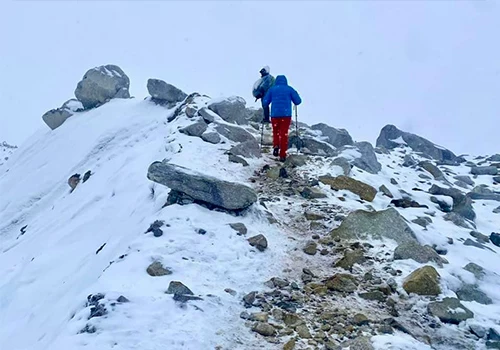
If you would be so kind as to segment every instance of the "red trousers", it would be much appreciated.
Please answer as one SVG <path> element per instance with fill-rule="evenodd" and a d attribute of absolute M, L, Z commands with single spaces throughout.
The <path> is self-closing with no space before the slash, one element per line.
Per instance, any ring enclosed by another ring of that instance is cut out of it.
<path fill-rule="evenodd" d="M 286 157 L 286 153 L 288 148 L 288 137 L 289 129 L 291 122 L 291 117 L 273 117 L 271 118 L 273 133 L 273 148 L 279 147 L 280 151 L 279 155 L 281 159 L 282 158 Z"/>

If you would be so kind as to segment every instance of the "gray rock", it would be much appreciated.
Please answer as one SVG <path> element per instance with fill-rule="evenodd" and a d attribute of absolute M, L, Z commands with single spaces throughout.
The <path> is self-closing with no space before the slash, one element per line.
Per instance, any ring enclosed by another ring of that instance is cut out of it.
<path fill-rule="evenodd" d="M 246 117 L 246 103 L 244 99 L 240 97 L 233 96 L 224 100 L 212 103 L 207 107 L 221 117 L 225 122 L 232 123 L 242 125 L 248 124 Z"/>
<path fill-rule="evenodd" d="M 476 335 L 477 337 L 481 338 L 485 338 L 487 334 L 487 329 L 481 325 L 479 324 L 470 324 L 469 327 L 472 333 Z"/>
<path fill-rule="evenodd" d="M 436 263 L 439 267 L 443 267 L 443 260 L 436 252 L 436 251 L 429 246 L 423 246 L 416 242 L 408 242 L 398 245 L 394 252 L 394 260 L 400 260 L 411 259 L 423 264 L 425 263 L 432 262 Z"/>
<path fill-rule="evenodd" d="M 264 235 L 260 234 L 259 235 L 249 238 L 248 241 L 250 245 L 256 248 L 260 251 L 264 251 L 268 247 L 268 243 L 267 240 Z"/>
<path fill-rule="evenodd" d="M 357 290 L 359 284 L 354 276 L 347 274 L 336 274 L 326 280 L 326 284 L 327 288 L 334 291 L 341 292 L 352 293 Z"/>
<path fill-rule="evenodd" d="M 184 193 L 198 201 L 210 204 L 214 206 L 228 210 L 240 210 L 248 207 L 257 201 L 257 196 L 254 190 L 244 185 L 221 180 L 208 176 L 197 173 L 189 169 L 168 163 L 166 160 L 162 162 L 155 162 L 150 165 L 147 175 L 148 179 L 166 186 L 173 190 Z"/>
<path fill-rule="evenodd" d="M 246 118 L 251 122 L 257 123 L 261 123 L 263 119 L 263 109 L 261 108 L 256 109 L 252 107 L 248 108 L 246 108 Z"/>
<path fill-rule="evenodd" d="M 331 234 L 333 238 L 337 238 L 351 240 L 355 240 L 371 238 L 380 240 L 386 238 L 395 240 L 399 244 L 410 242 L 416 242 L 416 237 L 414 233 L 409 227 L 402 216 L 393 208 L 386 209 L 388 210 L 371 212 L 360 210 L 355 211 L 349 214 L 339 227 L 333 230 Z"/>
<path fill-rule="evenodd" d="M 484 243 L 489 243 L 489 237 L 481 233 L 476 231 L 472 231 L 471 233 L 470 231 L 470 235 L 478 240 L 479 242 Z"/>
<path fill-rule="evenodd" d="M 275 335 L 277 331 L 276 330 L 273 326 L 267 323 L 261 322 L 256 322 L 252 328 L 253 331 L 261 335 L 266 336 L 270 336 Z"/>
<path fill-rule="evenodd" d="M 350 174 L 351 170 L 351 165 L 347 159 L 343 157 L 337 157 L 339 158 L 335 158 L 331 163 L 332 166 L 337 166 L 341 167 L 343 171 L 343 175 L 347 176 Z"/>
<path fill-rule="evenodd" d="M 83 78 L 78 84 L 75 93 L 76 98 L 80 101 L 85 109 L 91 109 L 103 104 L 113 98 L 130 98 L 129 91 L 128 91 L 130 82 L 128 77 L 118 66 L 112 65 L 105 65 L 88 70 L 85 74 Z"/>
<path fill-rule="evenodd" d="M 235 145 L 227 152 L 230 154 L 238 156 L 241 156 L 245 158 L 260 158 L 261 156 L 261 152 L 259 143 L 254 139 Z"/>
<path fill-rule="evenodd" d="M 161 262 L 157 261 L 156 261 L 149 265 L 147 269 L 147 273 L 151 276 L 163 276 L 172 274 L 172 271 L 164 267 L 163 266 Z"/>
<path fill-rule="evenodd" d="M 453 206 L 452 211 L 465 218 L 472 221 L 475 219 L 476 215 L 473 209 L 472 204 L 471 198 L 463 194 L 460 190 L 452 188 L 442 188 L 438 186 L 434 185 L 429 189 L 429 193 L 435 195 L 443 195 L 447 196 L 452 197 L 453 201 Z"/>
<path fill-rule="evenodd" d="M 192 106 L 187 106 L 185 109 L 185 113 L 189 118 L 193 118 L 197 115 L 197 111 L 198 112 L 196 108 Z"/>
<path fill-rule="evenodd" d="M 494 209 L 493 210 L 492 212 L 496 214 L 500 214 L 500 206 Z"/>
<path fill-rule="evenodd" d="M 500 234 L 498 233 L 493 233 L 495 232 L 491 233 L 490 238 L 491 241 L 495 246 L 500 247 Z"/>
<path fill-rule="evenodd" d="M 403 198 L 391 200 L 390 204 L 392 204 L 396 207 L 401 208 L 429 208 L 425 205 L 422 205 L 408 197 L 403 197 Z"/>
<path fill-rule="evenodd" d="M 238 232 L 238 235 L 246 235 L 248 231 L 246 227 L 243 223 L 230 223 L 229 226 L 234 230 Z"/>
<path fill-rule="evenodd" d="M 469 188 L 469 185 L 466 183 L 462 181 L 457 180 L 457 181 L 454 182 L 455 185 L 462 188 L 467 189 Z"/>
<path fill-rule="evenodd" d="M 491 156 L 486 159 L 487 161 L 494 162 L 500 162 L 500 154 L 495 154 Z"/>
<path fill-rule="evenodd" d="M 206 123 L 210 123 L 214 122 L 216 117 L 217 117 L 217 114 L 206 107 L 202 107 L 198 112 L 200 116 L 204 119 Z"/>
<path fill-rule="evenodd" d="M 465 240 L 464 245 L 468 246 L 472 246 L 481 249 L 491 249 L 485 246 L 485 245 L 478 242 L 472 240 L 468 238 L 468 239 Z"/>
<path fill-rule="evenodd" d="M 360 297 L 366 300 L 376 301 L 383 302 L 387 300 L 387 296 L 383 293 L 381 291 L 375 290 L 373 291 L 362 293 L 359 294 Z"/>
<path fill-rule="evenodd" d="M 390 190 L 384 185 L 382 185 L 379 187 L 379 191 L 383 193 L 386 196 L 390 198 L 393 198 L 394 197 Z"/>
<path fill-rule="evenodd" d="M 324 193 L 319 189 L 315 187 L 306 187 L 300 192 L 301 194 L 301 196 L 307 199 L 314 199 L 327 198 L 327 195 Z"/>
<path fill-rule="evenodd" d="M 460 289 L 456 291 L 457 297 L 462 301 L 474 301 L 486 305 L 492 304 L 494 302 L 482 291 L 481 291 L 477 285 L 469 284 L 465 284 L 460 287 Z"/>
<path fill-rule="evenodd" d="M 334 148 L 327 143 L 319 141 L 307 136 L 300 136 L 300 138 L 294 135 L 289 137 L 289 141 L 288 148 L 294 147 L 297 143 L 301 145 L 301 152 L 305 154 L 314 155 L 324 156 L 329 157 L 335 156 L 337 153 Z"/>
<path fill-rule="evenodd" d="M 401 144 L 393 141 L 401 137 L 406 144 L 416 152 L 420 152 L 436 160 L 453 164 L 461 163 L 462 159 L 458 157 L 452 152 L 442 147 L 438 146 L 426 139 L 417 135 L 401 131 L 393 125 L 385 125 L 376 141 L 376 147 L 383 147 L 387 149 L 392 149 L 397 147 Z"/>
<path fill-rule="evenodd" d="M 396 185 L 398 185 L 398 182 L 393 178 L 390 179 L 391 184 Z"/>
<path fill-rule="evenodd" d="M 181 294 L 174 293 L 173 300 L 182 303 L 188 303 L 186 302 L 191 301 L 204 300 L 201 298 L 196 296 Z"/>
<path fill-rule="evenodd" d="M 446 179 L 444 175 L 439 168 L 435 165 L 428 161 L 423 161 L 425 162 L 420 162 L 419 165 L 433 176 L 435 180 L 442 181 L 446 181 Z"/>
<path fill-rule="evenodd" d="M 411 221 L 416 224 L 417 224 L 422 227 L 427 228 L 428 225 L 432 223 L 432 219 L 426 216 L 422 217 L 416 217 L 418 218 Z"/>
<path fill-rule="evenodd" d="M 496 341 L 500 341 L 500 333 L 493 328 L 490 328 L 488 332 L 487 339 L 490 340 Z"/>
<path fill-rule="evenodd" d="M 473 273 L 476 278 L 479 279 L 480 279 L 485 276 L 485 273 L 484 268 L 474 263 L 469 263 L 463 268 L 467 271 Z"/>
<path fill-rule="evenodd" d="M 441 289 L 439 283 L 440 276 L 434 267 L 430 266 L 425 266 L 412 272 L 405 280 L 403 284 L 403 288 L 408 294 L 413 293 L 420 295 L 435 296 L 439 295 L 441 293 Z"/>
<path fill-rule="evenodd" d="M 317 243 L 313 241 L 308 241 L 303 249 L 304 253 L 305 253 L 309 255 L 315 255 L 317 252 Z"/>
<path fill-rule="evenodd" d="M 253 306 L 254 303 L 256 299 L 257 292 L 254 291 L 249 293 L 243 297 L 243 301 L 245 305 L 245 307 L 249 307 Z"/>
<path fill-rule="evenodd" d="M 201 139 L 206 142 L 214 144 L 217 144 L 221 142 L 221 138 L 219 134 L 216 132 L 206 132 L 201 135 Z"/>
<path fill-rule="evenodd" d="M 441 321 L 445 323 L 458 324 L 461 322 L 474 317 L 473 313 L 463 305 L 462 305 L 458 299 L 454 298 L 445 298 L 441 301 L 429 303 L 428 308 L 428 312 L 432 315 L 438 317 Z"/>
<path fill-rule="evenodd" d="M 469 176 L 465 175 L 457 175 L 459 176 L 455 176 L 454 179 L 461 181 L 467 184 L 467 185 L 474 186 L 475 183 L 474 182 Z"/>
<path fill-rule="evenodd" d="M 475 200 L 489 200 L 500 201 L 500 193 L 494 192 L 493 191 L 489 189 L 487 185 L 479 185 L 474 188 L 471 192 L 466 195 L 469 197 Z"/>
<path fill-rule="evenodd" d="M 326 137 L 328 143 L 337 148 L 347 145 L 353 145 L 354 143 L 352 139 L 347 130 L 343 129 L 337 129 L 327 125 L 328 124 L 320 123 L 311 126 L 311 129 L 321 131 L 322 135 Z"/>
<path fill-rule="evenodd" d="M 497 175 L 498 173 L 498 168 L 497 168 L 493 166 L 483 166 L 479 167 L 472 167 L 471 170 L 471 174 L 476 175 Z"/>
<path fill-rule="evenodd" d="M 361 157 L 355 159 L 352 163 L 355 166 L 372 174 L 377 174 L 381 169 L 381 165 L 378 161 L 372 145 L 368 142 L 356 142 L 355 145 L 357 149 L 361 154 Z"/>
<path fill-rule="evenodd" d="M 454 212 L 449 212 L 451 213 L 446 213 L 444 216 L 444 220 L 449 221 L 450 221 L 457 226 L 469 229 L 471 229 L 475 227 L 463 217 Z"/>
<path fill-rule="evenodd" d="M 343 269 L 351 271 L 354 265 L 357 264 L 361 265 L 362 264 L 366 261 L 366 257 L 364 255 L 363 251 L 360 249 L 357 249 L 353 250 L 349 250 L 345 252 L 343 257 L 335 263 L 335 267 L 343 268 Z"/>
<path fill-rule="evenodd" d="M 358 195 L 362 199 L 371 202 L 376 197 L 377 190 L 371 186 L 362 182 L 346 176 L 342 175 L 337 177 L 325 176 L 320 176 L 319 181 L 325 184 L 330 186 L 333 190 L 347 190 L 353 193 Z"/>
<path fill-rule="evenodd" d="M 346 343 L 346 345 L 349 345 L 349 350 L 373 350 L 375 349 L 371 342 L 369 337 L 358 337 Z"/>
<path fill-rule="evenodd" d="M 66 109 L 69 111 L 74 113 L 79 112 L 84 110 L 83 104 L 79 101 L 76 99 L 70 99 L 64 103 L 61 107 L 61 109 Z"/>
<path fill-rule="evenodd" d="M 180 132 L 189 136 L 199 137 L 206 131 L 208 126 L 207 125 L 203 120 L 201 120 L 197 122 L 180 129 L 179 132 Z"/>
<path fill-rule="evenodd" d="M 221 135 L 232 141 L 240 143 L 252 140 L 255 141 L 255 137 L 243 128 L 226 124 L 222 124 L 215 122 L 215 130 Z"/>
<path fill-rule="evenodd" d="M 171 281 L 169 285 L 168 289 L 165 294 L 172 294 L 189 295 L 193 295 L 193 292 L 186 286 L 181 282 L 177 281 Z"/>
<path fill-rule="evenodd" d="M 232 154 L 229 154 L 228 157 L 228 161 L 234 163 L 240 164 L 244 166 L 244 167 L 249 166 L 248 162 L 243 158 Z"/>
<path fill-rule="evenodd" d="M 176 87 L 161 80 L 157 79 L 148 79 L 147 88 L 149 93 L 154 99 L 166 101 L 170 103 L 182 102 L 188 95 Z"/>
<path fill-rule="evenodd" d="M 494 176 L 493 179 L 494 182 L 499 183 L 500 183 L 500 176 Z"/>
<path fill-rule="evenodd" d="M 307 161 L 307 156 L 298 154 L 290 154 L 292 155 L 288 155 L 286 160 L 285 163 L 286 166 L 296 167 L 300 167 L 306 165 Z"/>
<path fill-rule="evenodd" d="M 57 109 L 53 109 L 45 113 L 42 117 L 43 121 L 53 130 L 57 128 L 63 124 L 67 119 L 73 115 L 73 113 L 67 109 L 63 108 L 59 108 Z"/>
<path fill-rule="evenodd" d="M 438 204 L 440 210 L 446 213 L 451 212 L 452 208 L 447 202 L 439 199 L 434 196 L 431 196 L 430 198 L 431 202 Z"/>
<path fill-rule="evenodd" d="M 408 154 L 404 156 L 403 164 L 401 164 L 405 167 L 411 167 L 416 165 L 417 163 L 417 161 L 410 155 Z"/>

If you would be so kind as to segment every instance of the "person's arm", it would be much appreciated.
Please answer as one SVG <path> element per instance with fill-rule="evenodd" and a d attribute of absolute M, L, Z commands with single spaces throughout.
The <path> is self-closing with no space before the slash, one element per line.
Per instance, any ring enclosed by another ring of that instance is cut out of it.
<path fill-rule="evenodd" d="M 302 100 L 298 93 L 295 89 L 291 88 L 291 96 L 292 102 L 296 105 L 300 105 L 302 102 Z"/>

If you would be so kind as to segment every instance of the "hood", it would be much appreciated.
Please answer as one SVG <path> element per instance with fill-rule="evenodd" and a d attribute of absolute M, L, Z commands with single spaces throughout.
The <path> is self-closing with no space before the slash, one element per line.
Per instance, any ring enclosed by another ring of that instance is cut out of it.
<path fill-rule="evenodd" d="M 288 85 L 286 76 L 282 75 L 278 75 L 276 78 L 275 83 L 275 85 Z"/>

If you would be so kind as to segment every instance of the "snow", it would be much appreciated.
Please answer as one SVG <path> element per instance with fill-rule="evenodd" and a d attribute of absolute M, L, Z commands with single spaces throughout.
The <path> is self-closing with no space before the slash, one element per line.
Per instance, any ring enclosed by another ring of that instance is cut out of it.
<path fill-rule="evenodd" d="M 419 342 L 407 335 L 402 333 L 398 333 L 397 335 L 378 335 L 371 338 L 375 350 L 430 350 L 433 349 L 429 346 L 420 342 Z"/>
<path fill-rule="evenodd" d="M 402 136 L 399 136 L 398 138 L 391 140 L 392 142 L 397 143 L 403 145 L 407 145 L 406 140 L 405 142 Z"/>

